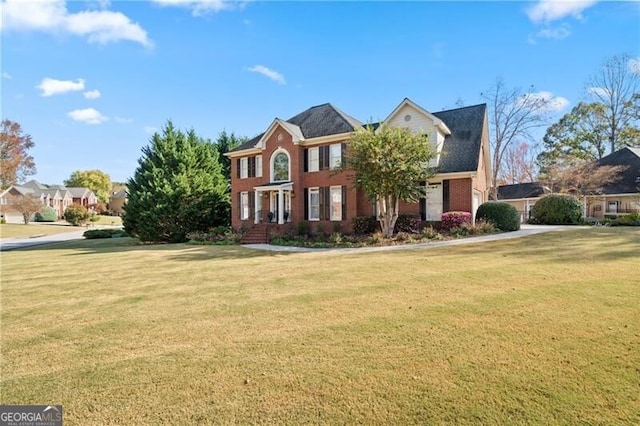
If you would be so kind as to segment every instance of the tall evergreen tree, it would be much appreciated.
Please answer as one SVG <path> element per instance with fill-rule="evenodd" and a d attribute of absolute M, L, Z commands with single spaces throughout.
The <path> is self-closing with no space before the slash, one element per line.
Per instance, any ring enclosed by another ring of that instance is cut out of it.
<path fill-rule="evenodd" d="M 194 231 L 205 231 L 212 227 L 230 224 L 230 201 L 227 192 L 227 183 L 223 177 L 216 147 L 208 141 L 197 136 L 193 130 L 185 133 L 174 128 L 172 122 L 168 121 L 161 134 L 155 133 L 150 140 L 150 144 L 142 149 L 143 155 L 138 161 L 139 165 L 131 179 L 127 182 L 128 196 L 123 222 L 126 231 L 131 235 L 139 237 L 143 241 L 170 242 L 184 242 L 188 233 Z"/>
<path fill-rule="evenodd" d="M 230 134 L 223 130 L 219 135 L 215 143 L 219 156 L 219 160 L 222 166 L 222 173 L 229 184 L 231 180 L 231 159 L 223 155 L 232 150 L 249 139 L 245 137 L 238 137 L 233 132 Z"/>

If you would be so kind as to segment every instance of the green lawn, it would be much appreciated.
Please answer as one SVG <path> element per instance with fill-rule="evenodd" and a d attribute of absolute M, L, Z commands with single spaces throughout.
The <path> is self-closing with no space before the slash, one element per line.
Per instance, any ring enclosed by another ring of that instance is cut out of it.
<path fill-rule="evenodd" d="M 235 247 L 175 245 L 139 246 L 129 239 L 81 241 L 38 249 L 0 253 L 2 269 L 1 308 L 2 345 L 1 404 L 63 404 L 66 424 L 355 424 L 640 424 L 640 231 L 636 228 L 592 228 L 537 235 L 523 239 L 426 250 L 346 254 L 334 253 L 272 254 Z"/>
<path fill-rule="evenodd" d="M 55 223 L 31 223 L 27 225 L 21 224 L 0 224 L 0 238 L 30 238 L 39 236 L 56 234 L 81 230 L 81 227 L 74 227 L 64 222 L 57 222 Z"/>

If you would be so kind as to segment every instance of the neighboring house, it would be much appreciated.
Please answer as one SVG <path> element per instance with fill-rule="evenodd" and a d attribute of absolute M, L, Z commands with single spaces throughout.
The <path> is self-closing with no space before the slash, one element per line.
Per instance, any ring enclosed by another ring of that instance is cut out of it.
<path fill-rule="evenodd" d="M 35 180 L 31 180 L 21 185 L 23 187 L 31 189 L 34 195 L 39 197 L 44 205 L 52 207 L 56 212 L 58 218 L 62 218 L 67 207 L 72 204 L 72 199 L 69 193 L 63 187 L 58 185 L 46 186 L 41 184 Z"/>
<path fill-rule="evenodd" d="M 13 206 L 15 198 L 25 196 L 35 196 L 34 190 L 26 187 L 13 185 L 0 193 L 0 217 L 4 218 L 9 223 L 23 223 L 23 219 L 22 214 L 14 210 Z"/>
<path fill-rule="evenodd" d="M 85 187 L 69 187 L 65 188 L 70 192 L 74 204 L 78 204 L 83 206 L 88 209 L 92 206 L 98 203 L 98 199 L 94 192 L 89 189 Z"/>
<path fill-rule="evenodd" d="M 519 211 L 521 223 L 525 223 L 530 217 L 531 209 L 540 198 L 545 195 L 551 193 L 551 190 L 547 187 L 538 182 L 530 182 L 525 183 L 497 186 L 498 201 L 503 201 L 515 207 Z"/>
<path fill-rule="evenodd" d="M 257 224 L 268 224 L 292 226 L 301 221 L 310 221 L 316 229 L 321 225 L 327 233 L 339 228 L 343 231 L 351 231 L 354 217 L 375 215 L 375 203 L 354 187 L 349 175 L 354 172 L 337 170 L 345 154 L 352 131 L 365 125 L 328 103 L 310 108 L 287 120 L 275 119 L 265 132 L 225 154 L 231 159 L 232 223 L 234 227 L 252 228 Z M 480 204 L 486 201 L 488 195 L 490 162 L 487 113 L 485 104 L 431 113 L 405 98 L 383 122 L 389 125 L 407 127 L 413 131 L 427 134 L 436 156 L 432 164 L 439 172 L 425 184 L 425 196 L 417 203 L 401 203 L 401 213 L 418 214 L 425 220 L 439 221 L 444 211 L 466 211 L 474 213 Z"/>
<path fill-rule="evenodd" d="M 606 216 L 614 217 L 618 215 L 640 212 L 640 148 L 626 147 L 600 159 L 596 164 L 603 166 L 621 166 L 625 168 L 617 177 L 615 181 L 603 187 L 599 194 L 590 195 L 582 197 L 583 217 L 600 219 Z M 521 220 L 526 221 L 533 206 L 541 197 L 551 192 L 548 188 L 537 182 L 498 186 L 498 200 L 507 202 L 517 208 L 521 215 Z"/>
<path fill-rule="evenodd" d="M 586 197 L 584 201 L 585 217 L 601 218 L 608 216 L 614 216 L 631 213 L 640 213 L 640 148 L 625 147 L 604 157 L 597 162 L 598 165 L 607 166 L 621 166 L 626 168 L 618 175 L 616 180 L 602 188 L 602 194 Z"/>
<path fill-rule="evenodd" d="M 127 189 L 123 189 L 118 191 L 113 191 L 110 196 L 107 208 L 117 215 L 121 217 L 124 213 L 124 206 L 127 201 Z"/>

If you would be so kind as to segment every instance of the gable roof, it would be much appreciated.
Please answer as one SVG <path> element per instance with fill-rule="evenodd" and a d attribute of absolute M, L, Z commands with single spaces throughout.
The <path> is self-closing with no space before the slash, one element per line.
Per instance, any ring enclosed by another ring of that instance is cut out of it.
<path fill-rule="evenodd" d="M 44 185 L 35 180 L 30 180 L 30 181 L 23 183 L 25 184 L 20 185 L 21 187 L 30 188 L 34 190 L 44 190 L 49 189 Z"/>
<path fill-rule="evenodd" d="M 395 108 L 383 122 L 387 122 L 395 115 L 396 115 L 401 108 L 406 105 L 410 106 L 431 119 L 436 127 L 440 129 L 443 134 L 447 135 L 451 133 L 451 131 L 443 120 L 435 114 L 433 114 L 418 105 L 414 102 L 408 98 L 404 98 L 402 102 Z"/>
<path fill-rule="evenodd" d="M 525 183 L 498 186 L 497 190 L 498 196 L 498 200 L 505 200 L 529 198 L 535 198 L 551 192 L 551 190 L 547 187 L 538 182 L 529 182 Z"/>
<path fill-rule="evenodd" d="M 450 130 L 451 134 L 446 136 L 442 150 L 444 155 L 441 158 L 438 173 L 444 173 L 465 172 L 478 170 L 478 164 L 482 147 L 482 140 L 484 129 L 486 110 L 486 104 L 480 104 L 476 105 L 432 113 L 433 115 L 442 120 Z"/>
<path fill-rule="evenodd" d="M 127 191 L 126 189 L 122 189 L 118 191 L 113 191 L 109 198 L 112 199 L 126 199 L 127 197 Z"/>
<path fill-rule="evenodd" d="M 606 156 L 599 160 L 596 164 L 603 166 L 624 166 L 627 168 L 620 173 L 616 181 L 603 187 L 603 194 L 610 194 L 640 193 L 640 148 L 625 147 Z"/>
<path fill-rule="evenodd" d="M 324 104 L 312 107 L 286 120 L 275 119 L 267 131 L 240 145 L 231 151 L 231 152 L 254 148 L 263 137 L 271 131 L 275 123 L 278 122 L 293 135 L 302 136 L 302 138 L 307 139 L 336 134 L 348 133 L 363 125 L 363 123 L 344 113 L 329 103 Z"/>
<path fill-rule="evenodd" d="M 89 194 L 87 194 L 91 191 L 87 188 L 85 187 L 68 187 L 67 189 L 73 198 L 84 198 L 89 196 Z"/>

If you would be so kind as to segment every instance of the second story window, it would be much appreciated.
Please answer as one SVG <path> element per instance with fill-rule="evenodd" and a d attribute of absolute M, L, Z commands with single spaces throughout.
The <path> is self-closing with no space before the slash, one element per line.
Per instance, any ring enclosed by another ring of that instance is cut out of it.
<path fill-rule="evenodd" d="M 290 168 L 289 155 L 284 151 L 277 151 L 272 158 L 272 168 L 271 172 L 272 181 L 289 181 Z"/>
<path fill-rule="evenodd" d="M 248 158 L 245 157 L 240 159 L 240 178 L 242 178 L 243 179 L 248 177 Z"/>

